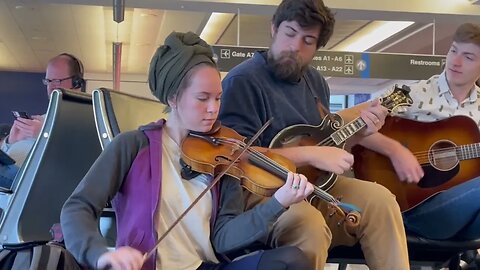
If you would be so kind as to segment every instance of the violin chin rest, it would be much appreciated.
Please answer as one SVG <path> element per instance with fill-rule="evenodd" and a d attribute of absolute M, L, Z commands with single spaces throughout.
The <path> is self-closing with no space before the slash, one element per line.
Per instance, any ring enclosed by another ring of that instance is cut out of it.
<path fill-rule="evenodd" d="M 193 170 L 192 170 L 191 166 L 190 166 L 183 161 L 183 159 L 180 159 L 181 170 L 181 174 L 182 178 L 186 180 L 190 180 L 194 178 L 199 175 L 200 175 L 200 173 Z"/>

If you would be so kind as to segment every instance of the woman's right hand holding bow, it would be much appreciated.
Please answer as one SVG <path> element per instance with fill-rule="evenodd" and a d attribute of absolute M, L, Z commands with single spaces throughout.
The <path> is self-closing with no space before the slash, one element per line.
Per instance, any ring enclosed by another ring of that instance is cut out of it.
<path fill-rule="evenodd" d="M 125 246 L 115 249 L 117 250 L 107 252 L 101 255 L 97 262 L 97 269 L 104 270 L 138 270 L 142 268 L 143 262 L 143 254 L 139 251 L 133 248 Z"/>

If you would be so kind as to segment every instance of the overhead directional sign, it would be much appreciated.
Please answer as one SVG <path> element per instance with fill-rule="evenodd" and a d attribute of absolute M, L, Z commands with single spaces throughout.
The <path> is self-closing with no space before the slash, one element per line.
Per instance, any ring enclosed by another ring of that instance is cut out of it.
<path fill-rule="evenodd" d="M 417 55 L 376 53 L 363 52 L 365 53 L 351 52 L 323 51 L 317 51 L 312 61 L 311 65 L 323 75 L 329 77 L 375 78 L 410 80 L 418 80 L 428 78 L 435 74 L 441 73 L 443 65 L 445 61 L 445 56 Z M 260 50 L 265 50 L 265 48 L 226 46 L 213 46 L 213 48 L 220 71 L 227 72 L 240 63 L 252 57 L 255 51 Z"/>

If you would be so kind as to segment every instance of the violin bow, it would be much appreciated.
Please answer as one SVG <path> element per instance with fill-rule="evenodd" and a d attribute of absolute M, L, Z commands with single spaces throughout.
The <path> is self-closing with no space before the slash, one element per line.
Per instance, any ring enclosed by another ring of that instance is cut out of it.
<path fill-rule="evenodd" d="M 213 188 L 213 187 L 225 174 L 234 164 L 248 149 L 258 138 L 263 132 L 272 122 L 273 118 L 270 118 L 257 132 L 246 144 L 238 155 L 231 161 L 229 165 L 214 178 L 210 183 L 205 190 L 202 191 L 199 195 L 182 213 L 172 224 L 162 235 L 157 241 L 154 247 L 144 255 L 143 263 L 156 252 L 157 249 L 161 242 L 168 234 L 184 217 L 199 201 L 205 194 Z"/>

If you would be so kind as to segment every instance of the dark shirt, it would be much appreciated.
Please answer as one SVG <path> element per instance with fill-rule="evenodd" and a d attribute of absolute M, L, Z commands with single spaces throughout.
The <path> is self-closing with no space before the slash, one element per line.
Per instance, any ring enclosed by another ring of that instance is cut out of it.
<path fill-rule="evenodd" d="M 267 51 L 256 52 L 252 58 L 242 63 L 230 71 L 222 82 L 223 89 L 222 104 L 219 117 L 223 125 L 230 127 L 248 138 L 252 137 L 270 118 L 274 118 L 272 123 L 260 136 L 257 145 L 268 147 L 273 137 L 284 128 L 296 124 L 320 125 L 322 119 L 317 106 L 317 101 L 322 103 L 328 109 L 330 91 L 325 79 L 314 69 L 310 67 L 300 81 L 295 83 L 280 80 L 270 71 L 266 61 Z"/>

